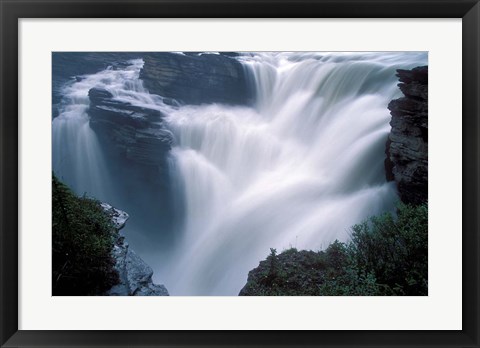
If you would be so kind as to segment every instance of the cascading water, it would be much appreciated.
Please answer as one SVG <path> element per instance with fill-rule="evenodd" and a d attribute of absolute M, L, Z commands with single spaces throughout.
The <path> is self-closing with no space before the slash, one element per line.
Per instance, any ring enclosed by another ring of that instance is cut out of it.
<path fill-rule="evenodd" d="M 174 294 L 235 295 L 245 283 L 248 272 L 267 256 L 270 248 L 282 249 L 294 246 L 300 249 L 320 249 L 337 239 L 344 241 L 349 238 L 349 227 L 370 216 L 392 209 L 398 198 L 393 184 L 386 183 L 383 163 L 390 116 L 386 107 L 391 99 L 399 96 L 395 74 L 396 68 L 409 68 L 427 63 L 425 54 L 371 53 L 260 53 L 241 57 L 243 62 L 253 75 L 258 98 L 254 108 L 227 107 L 222 105 L 186 106 L 169 114 L 168 121 L 178 141 L 174 153 L 179 169 L 178 179 L 184 187 L 186 210 L 182 245 L 176 249 L 172 277 L 166 281 Z"/>
<path fill-rule="evenodd" d="M 71 86 L 66 95 L 70 102 L 53 122 L 54 144 L 54 168 L 63 168 L 65 158 L 73 158 L 75 163 L 62 171 L 77 190 L 90 192 L 101 200 L 108 174 L 95 134 L 89 129 L 86 111 L 88 104 L 88 89 L 98 86 L 108 89 L 117 99 L 161 110 L 166 116 L 166 121 L 175 138 L 170 169 L 172 185 L 177 192 L 184 219 L 175 232 L 177 237 L 162 262 L 152 262 L 157 279 L 166 285 L 172 295 L 236 295 L 245 283 L 249 271 L 268 255 L 271 247 L 280 251 L 291 246 L 301 249 L 323 249 L 336 239 L 344 241 L 349 238 L 350 226 L 370 216 L 392 209 L 398 198 L 393 184 L 385 181 L 384 160 L 385 143 L 390 129 L 388 103 L 399 95 L 395 70 L 399 68 L 407 69 L 428 63 L 426 53 L 259 53 L 243 54 L 239 58 L 255 85 L 256 101 L 254 107 L 236 107 L 217 104 L 174 107 L 165 105 L 160 97 L 148 94 L 142 87 L 137 75 L 142 61 L 134 61 L 130 67 L 123 70 L 108 70 L 89 76 Z M 81 181 L 88 169 L 88 184 Z M 96 183 L 102 187 L 87 186 Z"/>
<path fill-rule="evenodd" d="M 61 91 L 62 101 L 59 108 L 59 114 L 52 122 L 53 172 L 79 195 L 86 194 L 97 199 L 111 204 L 130 213 L 130 219 L 123 231 L 127 236 L 130 243 L 137 251 L 149 253 L 141 256 L 150 263 L 157 260 L 155 253 L 164 256 L 164 251 L 158 253 L 159 245 L 166 248 L 170 246 L 163 242 L 172 238 L 159 230 L 171 229 L 169 225 L 168 210 L 164 208 L 169 197 L 150 198 L 156 191 L 137 178 L 133 178 L 128 168 L 119 166 L 101 143 L 102 141 L 90 126 L 88 111 L 90 104 L 88 93 L 94 87 L 108 90 L 116 100 L 156 109 L 168 114 L 171 107 L 162 102 L 162 97 L 150 94 L 145 90 L 139 76 L 140 71 L 144 64 L 142 59 L 135 59 L 115 67 L 110 66 L 105 70 L 89 75 L 76 76 L 75 80 L 65 85 Z M 156 247 L 156 251 L 142 247 L 145 245 Z"/>
<path fill-rule="evenodd" d="M 96 74 L 78 77 L 78 81 L 65 85 L 62 92 L 62 101 L 58 116 L 52 121 L 52 136 L 53 170 L 63 180 L 70 185 L 77 194 L 85 193 L 101 200 L 112 200 L 114 188 L 109 185 L 112 174 L 106 164 L 103 152 L 96 134 L 89 126 L 89 117 L 87 111 L 90 104 L 88 94 L 89 90 L 94 87 L 104 88 L 108 90 L 120 100 L 129 101 L 133 98 L 137 104 L 142 101 L 142 96 L 146 95 L 149 102 L 153 96 L 149 96 L 143 88 L 141 82 L 138 78 L 140 69 L 143 65 L 143 60 L 131 60 L 131 65 L 123 69 L 115 69 L 111 67 Z"/>

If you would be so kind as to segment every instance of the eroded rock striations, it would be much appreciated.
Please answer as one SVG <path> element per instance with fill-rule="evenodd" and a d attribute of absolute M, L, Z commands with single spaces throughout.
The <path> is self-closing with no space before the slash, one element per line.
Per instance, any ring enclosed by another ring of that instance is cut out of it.
<path fill-rule="evenodd" d="M 210 103 L 214 102 L 232 104 L 247 104 L 252 101 L 251 88 L 248 88 L 246 75 L 241 64 L 228 54 L 214 54 L 192 53 L 181 54 L 166 52 L 158 53 L 142 53 L 141 56 L 144 61 L 144 65 L 140 73 L 144 85 L 150 93 L 160 95 L 164 102 L 172 105 Z M 149 167 L 162 167 L 173 141 L 173 135 L 165 126 L 163 120 L 164 115 L 160 111 L 146 107 L 135 106 L 129 103 L 116 100 L 109 91 L 99 88 L 92 88 L 89 92 L 90 106 L 88 111 L 90 118 L 90 127 L 101 136 L 98 136 L 106 146 L 121 157 L 136 164 Z"/>
<path fill-rule="evenodd" d="M 386 155 L 385 166 L 387 180 L 396 182 L 401 200 L 405 203 L 420 204 L 428 201 L 428 66 L 423 66 L 408 70 L 397 70 L 397 75 L 401 83 L 397 85 L 405 96 L 391 101 L 388 106 L 392 117 L 390 124 L 392 128 L 386 146 Z"/>
<path fill-rule="evenodd" d="M 109 91 L 98 88 L 93 88 L 89 90 L 90 106 L 89 111 L 90 119 L 90 127 L 95 131 L 101 134 L 101 140 L 110 140 L 110 143 L 120 155 L 128 160 L 141 164 L 150 165 L 159 165 L 164 161 L 166 153 L 170 150 L 173 139 L 172 133 L 165 128 L 162 120 L 163 116 L 161 112 L 156 110 L 132 105 L 128 103 L 114 100 L 113 96 Z"/>
<path fill-rule="evenodd" d="M 119 275 L 120 283 L 114 286 L 105 293 L 105 295 L 112 296 L 170 296 L 165 286 L 154 284 L 152 280 L 153 272 L 150 266 L 143 261 L 134 251 L 130 249 L 128 244 L 125 240 L 125 237 L 120 234 L 120 231 L 124 226 L 129 217 L 127 213 L 117 209 L 106 203 L 102 203 L 101 206 L 110 217 L 118 234 L 112 253 L 115 260 L 115 269 Z"/>
<path fill-rule="evenodd" d="M 144 64 L 139 76 L 150 93 L 173 99 L 185 104 L 219 103 L 244 105 L 249 103 L 253 97 L 247 83 L 246 75 L 241 64 L 228 54 L 216 54 L 194 53 L 179 54 L 164 52 L 158 53 L 149 53 L 143 56 Z"/>

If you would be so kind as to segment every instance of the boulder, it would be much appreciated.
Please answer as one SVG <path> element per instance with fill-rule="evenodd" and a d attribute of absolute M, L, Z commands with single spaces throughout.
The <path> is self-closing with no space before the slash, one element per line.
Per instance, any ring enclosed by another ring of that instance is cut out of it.
<path fill-rule="evenodd" d="M 391 101 L 388 106 L 392 117 L 390 122 L 391 130 L 386 146 L 386 153 L 387 157 L 385 161 L 386 176 L 387 180 L 396 182 L 401 200 L 405 203 L 420 204 L 428 201 L 428 67 L 424 66 L 408 70 L 397 69 L 397 75 L 401 83 L 397 85 L 405 96 Z"/>

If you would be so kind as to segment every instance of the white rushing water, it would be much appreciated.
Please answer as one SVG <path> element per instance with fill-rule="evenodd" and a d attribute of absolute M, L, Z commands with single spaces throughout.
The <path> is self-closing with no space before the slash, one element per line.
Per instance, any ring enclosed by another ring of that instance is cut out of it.
<path fill-rule="evenodd" d="M 398 200 L 393 183 L 385 183 L 384 160 L 385 143 L 390 129 L 388 103 L 400 95 L 394 70 L 426 64 L 426 55 L 411 53 L 261 53 L 243 57 L 244 64 L 253 73 L 257 97 L 255 108 L 227 107 L 222 105 L 188 106 L 171 113 L 168 120 L 178 142 L 173 152 L 179 168 L 178 180 L 183 184 L 186 203 L 186 218 L 181 247 L 177 247 L 172 266 L 174 271 L 167 283 L 173 294 L 236 295 L 245 283 L 248 272 L 269 254 L 270 247 L 280 251 L 291 246 L 301 249 L 323 249 L 336 239 L 343 241 L 349 239 L 350 227 L 368 217 L 392 209 Z"/>
<path fill-rule="evenodd" d="M 142 59 L 130 60 L 131 65 L 127 66 L 122 69 L 115 69 L 111 67 L 95 74 L 79 76 L 79 81 L 65 85 L 62 92 L 62 101 L 58 116 L 52 121 L 52 155 L 54 172 L 72 188 L 79 195 L 85 193 L 100 200 L 112 200 L 120 188 L 110 187 L 111 178 L 115 173 L 110 172 L 96 134 L 89 126 L 89 117 L 87 112 L 90 104 L 88 94 L 89 90 L 94 87 L 106 89 L 114 95 L 115 99 L 139 105 L 143 105 L 160 110 L 169 110 L 169 106 L 163 105 L 161 97 L 149 94 L 143 87 L 142 82 L 139 78 L 139 73 L 144 64 Z"/>
<path fill-rule="evenodd" d="M 52 147 L 53 169 L 58 176 L 72 187 L 77 194 L 86 193 L 101 200 L 109 199 L 113 188 L 108 187 L 111 174 L 106 166 L 104 157 L 96 135 L 89 125 L 89 117 L 87 113 L 89 106 L 88 91 L 93 87 L 105 88 L 116 94 L 121 91 L 138 89 L 134 81 L 138 81 L 138 73 L 143 61 L 132 61 L 132 65 L 124 70 L 114 70 L 110 68 L 99 73 L 80 77 L 80 81 L 66 85 L 63 90 L 62 103 L 58 115 L 52 122 Z"/>
<path fill-rule="evenodd" d="M 100 197 L 108 170 L 104 164 L 95 134 L 89 129 L 87 113 L 89 88 L 96 86 L 106 88 L 121 100 L 160 109 L 167 115 L 166 121 L 175 138 L 171 174 L 180 199 L 184 204 L 184 221 L 177 231 L 178 237 L 167 262 L 153 265 L 159 282 L 164 283 L 172 295 L 237 295 L 246 281 L 248 272 L 269 254 L 270 248 L 276 248 L 279 252 L 289 247 L 318 250 L 325 248 L 336 239 L 348 241 L 351 226 L 373 215 L 392 210 L 398 198 L 393 184 L 385 181 L 384 160 L 385 143 L 390 129 L 388 103 L 400 95 L 394 71 L 399 68 L 407 69 L 427 64 L 427 53 L 373 53 L 264 53 L 246 54 L 240 57 L 255 86 L 257 100 L 253 107 L 236 107 L 217 104 L 194 106 L 171 107 L 163 104 L 160 97 L 147 94 L 138 78 L 141 59 L 125 70 L 106 70 L 71 85 L 65 94 L 72 100 L 53 122 L 54 168 L 61 168 L 65 157 L 75 156 L 74 165 L 63 171 L 72 177 L 77 186 L 76 190 L 92 192 Z M 64 144 L 73 144 L 71 149 Z"/>

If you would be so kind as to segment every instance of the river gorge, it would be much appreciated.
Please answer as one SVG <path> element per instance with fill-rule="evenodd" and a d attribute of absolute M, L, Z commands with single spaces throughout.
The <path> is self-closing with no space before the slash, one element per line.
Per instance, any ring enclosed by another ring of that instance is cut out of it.
<path fill-rule="evenodd" d="M 248 274 L 274 249 L 323 250 L 335 241 L 348 242 L 351 237 L 351 227 L 375 215 L 394 211 L 398 201 L 419 204 L 427 201 L 427 74 L 428 56 L 425 52 L 143 52 L 79 53 L 53 52 L 52 139 L 53 172 L 77 194 L 92 197 L 127 212 L 130 217 L 122 231 L 132 248 L 152 269 L 155 283 L 164 284 L 170 295 L 201 296 L 236 296 L 246 283 Z"/>

